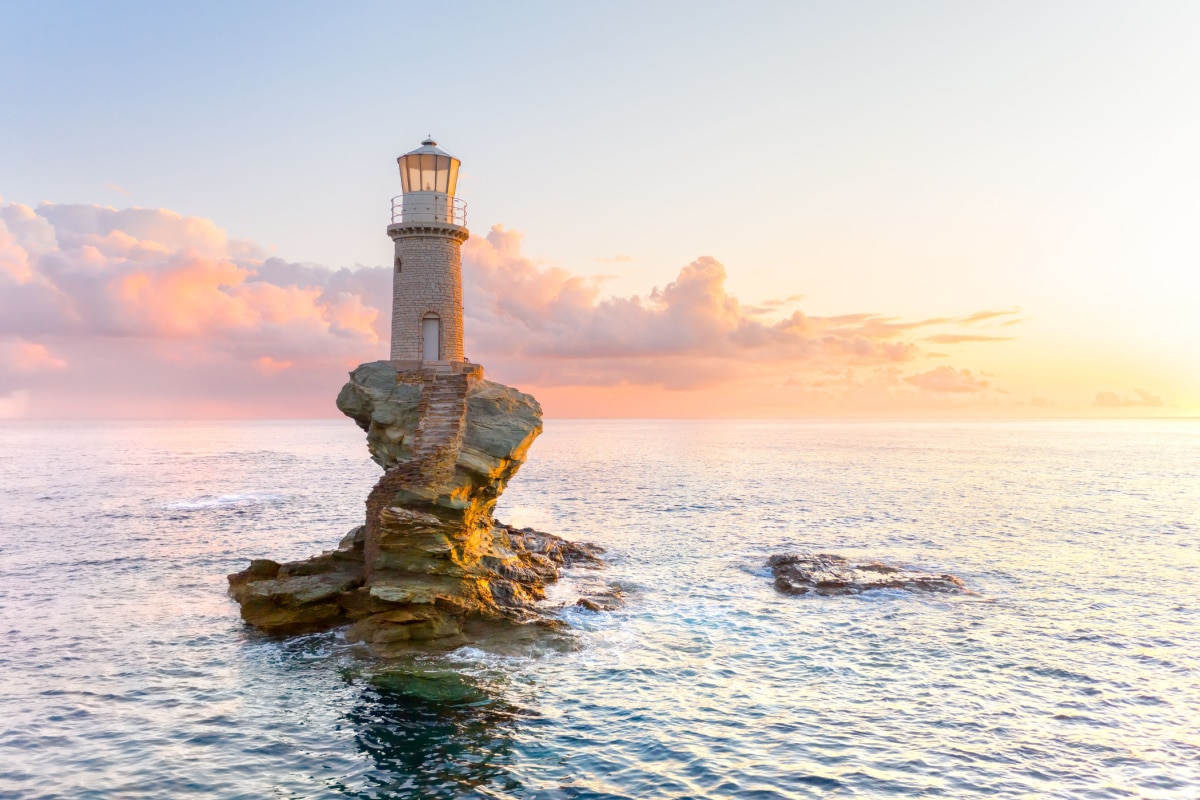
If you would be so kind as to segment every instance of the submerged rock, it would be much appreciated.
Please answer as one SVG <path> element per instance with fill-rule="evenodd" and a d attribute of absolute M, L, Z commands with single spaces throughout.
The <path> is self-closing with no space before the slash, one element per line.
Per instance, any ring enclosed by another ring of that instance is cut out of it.
<path fill-rule="evenodd" d="M 497 498 L 524 461 L 529 448 L 542 429 L 540 406 L 532 396 L 482 378 L 479 370 L 454 375 L 432 370 L 398 370 L 388 361 L 358 366 L 337 398 L 338 407 L 366 432 L 369 453 L 385 472 L 368 497 L 366 523 L 347 534 L 336 549 L 304 561 L 283 564 L 257 559 L 246 570 L 229 576 L 231 594 L 241 605 L 243 619 L 256 627 L 277 631 L 309 630 L 351 621 L 346 637 L 384 651 L 406 642 L 434 642 L 449 646 L 475 639 L 491 625 L 533 623 L 539 627 L 555 627 L 558 621 L 545 619 L 536 606 L 564 565 L 601 566 L 599 546 L 573 543 L 529 528 L 517 529 L 493 520 Z"/>
<path fill-rule="evenodd" d="M 901 589 L 910 591 L 951 592 L 965 591 L 963 580 L 949 574 L 937 574 L 912 571 L 878 562 L 854 563 L 839 555 L 820 553 L 816 554 L 788 554 L 771 556 L 767 562 L 773 573 L 775 589 L 786 594 L 849 595 L 877 589 Z"/>

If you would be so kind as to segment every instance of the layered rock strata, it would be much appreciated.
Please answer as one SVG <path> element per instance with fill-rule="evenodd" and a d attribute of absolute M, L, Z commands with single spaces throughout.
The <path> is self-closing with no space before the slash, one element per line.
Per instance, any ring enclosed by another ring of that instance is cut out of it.
<path fill-rule="evenodd" d="M 534 397 L 483 379 L 479 370 L 450 375 L 432 370 L 398 370 L 391 362 L 381 361 L 358 366 L 337 398 L 338 407 L 366 432 L 369 454 L 385 471 L 367 499 L 366 524 L 351 531 L 334 550 L 307 560 L 285 564 L 260 559 L 229 578 L 231 594 L 241 605 L 243 619 L 256 627 L 277 631 L 308 630 L 352 621 L 346 637 L 384 650 L 397 643 L 433 641 L 448 645 L 469 640 L 497 623 L 531 623 L 553 626 L 535 607 L 565 565 L 599 566 L 599 549 L 528 529 L 517 529 L 494 522 L 493 513 L 499 495 L 524 461 L 529 448 L 542 429 L 540 407 Z"/>
<path fill-rule="evenodd" d="M 901 589 L 911 591 L 940 592 L 965 592 L 963 581 L 954 575 L 917 572 L 878 562 L 854 563 L 839 555 L 820 553 L 774 555 L 769 558 L 768 565 L 773 571 L 775 589 L 786 594 L 847 595 L 882 589 Z"/>

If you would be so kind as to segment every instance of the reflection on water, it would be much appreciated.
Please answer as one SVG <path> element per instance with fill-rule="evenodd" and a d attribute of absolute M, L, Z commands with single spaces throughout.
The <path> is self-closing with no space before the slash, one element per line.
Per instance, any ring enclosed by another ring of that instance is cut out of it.
<path fill-rule="evenodd" d="M 513 744 L 523 712 L 503 700 L 499 687 L 461 672 L 411 665 L 406 669 L 393 666 L 375 674 L 361 690 L 345 719 L 353 726 L 355 746 L 375 765 L 362 788 L 344 787 L 346 796 L 368 798 L 390 797 L 459 798 L 482 785 L 508 792 L 520 788 L 519 782 L 505 774 L 513 759 Z"/>

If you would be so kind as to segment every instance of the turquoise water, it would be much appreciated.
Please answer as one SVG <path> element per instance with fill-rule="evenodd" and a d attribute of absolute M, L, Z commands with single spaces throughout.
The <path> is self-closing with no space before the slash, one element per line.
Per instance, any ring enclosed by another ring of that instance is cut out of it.
<path fill-rule="evenodd" d="M 0 797 L 491 798 L 1097 797 L 1200 797 L 1200 424 L 1185 422 L 954 423 L 552 422 L 502 501 L 502 519 L 605 545 L 612 561 L 603 578 L 624 588 L 627 604 L 616 613 L 560 612 L 574 628 L 573 647 L 496 655 L 469 649 L 387 665 L 365 658 L 333 633 L 277 640 L 243 628 L 223 578 L 251 557 L 298 558 L 329 548 L 358 520 L 376 472 L 352 423 L 0 424 Z M 842 598 L 784 597 L 773 592 L 763 561 L 787 549 L 829 551 L 956 573 L 977 595 L 927 597 L 894 592 Z"/>

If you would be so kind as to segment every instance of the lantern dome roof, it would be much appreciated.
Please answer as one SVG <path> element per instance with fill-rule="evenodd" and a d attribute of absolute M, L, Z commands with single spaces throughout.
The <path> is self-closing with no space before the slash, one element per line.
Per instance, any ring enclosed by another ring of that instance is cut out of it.
<path fill-rule="evenodd" d="M 421 142 L 421 146 L 404 154 L 405 156 L 427 154 L 444 156 L 457 159 L 457 157 L 437 147 L 437 142 L 430 137 L 428 137 Z"/>

